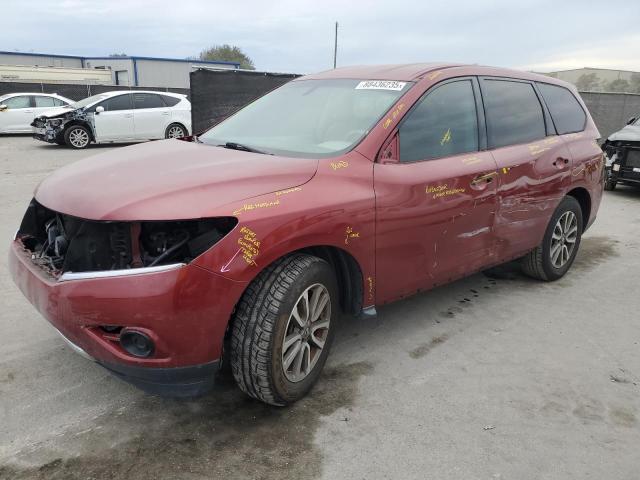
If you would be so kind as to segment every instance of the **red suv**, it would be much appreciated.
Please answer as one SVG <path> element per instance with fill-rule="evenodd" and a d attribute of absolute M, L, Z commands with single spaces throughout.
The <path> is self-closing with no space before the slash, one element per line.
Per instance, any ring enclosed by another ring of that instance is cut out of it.
<path fill-rule="evenodd" d="M 192 141 L 169 140 L 128 147 L 100 154 L 58 170 L 39 185 L 10 250 L 10 269 L 22 292 L 74 347 L 118 375 L 149 391 L 181 395 L 199 394 L 211 387 L 222 364 L 228 364 L 240 388 L 251 396 L 276 406 L 300 399 L 316 381 L 325 363 L 340 313 L 374 315 L 376 307 L 520 257 L 525 273 L 548 282 L 564 276 L 575 258 L 583 231 L 595 220 L 603 189 L 603 154 L 596 141 L 599 133 L 574 87 L 552 78 L 497 68 L 443 64 L 416 64 L 344 68 L 296 79 L 258 99 Z"/>

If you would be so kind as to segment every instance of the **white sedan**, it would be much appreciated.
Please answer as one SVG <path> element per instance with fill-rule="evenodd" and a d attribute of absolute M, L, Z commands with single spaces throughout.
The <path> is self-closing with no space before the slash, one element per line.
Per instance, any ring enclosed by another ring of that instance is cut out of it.
<path fill-rule="evenodd" d="M 185 95 L 152 91 L 115 91 L 96 95 L 75 103 L 67 107 L 49 111 L 36 118 L 32 124 L 34 138 L 51 143 L 65 144 L 76 149 L 86 148 L 91 142 L 100 143 L 132 142 L 166 138 L 176 138 L 189 135 L 191 130 L 191 105 Z"/>
<path fill-rule="evenodd" d="M 36 117 L 53 108 L 65 106 L 73 103 L 74 101 L 56 94 L 32 93 L 14 93 L 0 96 L 0 133 L 31 133 L 32 129 L 31 124 Z"/>

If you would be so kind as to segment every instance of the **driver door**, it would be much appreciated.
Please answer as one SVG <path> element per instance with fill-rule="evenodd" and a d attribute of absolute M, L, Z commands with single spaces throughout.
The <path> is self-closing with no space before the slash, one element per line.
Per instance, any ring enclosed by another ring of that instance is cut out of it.
<path fill-rule="evenodd" d="M 389 301 L 462 277 L 492 262 L 495 256 L 495 241 L 493 227 L 496 205 L 497 166 L 490 152 L 482 151 L 486 144 L 483 116 L 479 115 L 479 87 L 476 78 L 456 78 L 432 87 L 401 120 L 397 131 L 383 149 L 374 169 L 374 184 L 376 200 L 376 266 L 377 292 L 382 302 Z"/>
<path fill-rule="evenodd" d="M 20 95 L 9 98 L 2 102 L 7 108 L 0 112 L 0 131 L 11 132 L 31 132 L 31 124 L 36 116 L 34 112 L 32 96 L 26 95 Z"/>
<path fill-rule="evenodd" d="M 125 141 L 135 139 L 134 111 L 133 110 L 132 95 L 128 93 L 106 99 L 91 109 L 94 113 L 94 119 L 96 142 L 111 141 Z M 98 106 L 102 106 L 105 110 L 99 113 L 96 110 Z"/>

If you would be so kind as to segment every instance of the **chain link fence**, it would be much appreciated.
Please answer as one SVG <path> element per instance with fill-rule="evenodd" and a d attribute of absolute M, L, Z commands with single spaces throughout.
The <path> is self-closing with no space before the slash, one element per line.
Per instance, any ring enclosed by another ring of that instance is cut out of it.
<path fill-rule="evenodd" d="M 220 120 L 259 97 L 300 75 L 232 70 L 212 70 L 203 68 L 191 72 L 190 76 L 192 111 L 192 128 L 194 133 L 201 133 L 220 121 Z"/>
<path fill-rule="evenodd" d="M 119 90 L 129 90 L 133 91 L 146 90 L 184 94 L 190 97 L 190 90 L 181 88 L 149 87 L 135 87 L 112 85 L 84 84 L 41 83 L 13 82 L 0 82 L 0 96 L 9 93 L 55 93 L 75 101 L 81 100 L 90 96 L 102 93 Z"/>

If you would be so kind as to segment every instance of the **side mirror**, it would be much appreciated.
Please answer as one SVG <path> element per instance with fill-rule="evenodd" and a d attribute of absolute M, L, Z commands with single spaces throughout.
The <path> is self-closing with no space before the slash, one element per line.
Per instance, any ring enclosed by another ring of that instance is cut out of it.
<path fill-rule="evenodd" d="M 105 110 L 103 106 L 98 106 L 97 108 L 96 106 L 95 113 L 98 114 L 104 112 Z"/>
<path fill-rule="evenodd" d="M 1 105 L 0 106 L 0 111 L 3 111 L 8 110 L 8 106 L 4 104 L 3 104 Z"/>
<path fill-rule="evenodd" d="M 627 120 L 626 124 L 629 125 L 635 122 L 637 119 L 636 117 L 632 117 Z M 0 108 L 1 110 L 1 106 Z"/>

